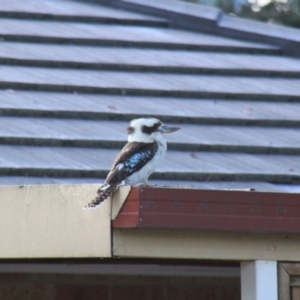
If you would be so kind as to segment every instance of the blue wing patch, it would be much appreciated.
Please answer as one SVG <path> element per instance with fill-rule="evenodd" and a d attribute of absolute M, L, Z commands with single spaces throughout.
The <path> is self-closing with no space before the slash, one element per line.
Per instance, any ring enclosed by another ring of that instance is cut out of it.
<path fill-rule="evenodd" d="M 140 169 L 148 162 L 152 159 L 156 152 L 156 148 L 155 151 L 148 149 L 150 150 L 148 150 L 141 152 L 135 153 L 124 162 L 125 169 L 126 173 L 132 174 L 134 172 Z"/>
<path fill-rule="evenodd" d="M 118 183 L 124 180 L 133 173 L 138 171 L 150 161 L 154 157 L 156 153 L 158 148 L 158 144 L 156 142 L 150 143 L 131 142 L 126 144 L 115 160 L 113 164 L 112 168 L 106 179 L 105 184 L 113 184 Z"/>

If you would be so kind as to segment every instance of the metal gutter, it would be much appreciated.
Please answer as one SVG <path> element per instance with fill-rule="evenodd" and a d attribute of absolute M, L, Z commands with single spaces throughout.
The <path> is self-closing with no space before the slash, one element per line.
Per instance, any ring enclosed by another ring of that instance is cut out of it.
<path fill-rule="evenodd" d="M 278 233 L 300 233 L 300 194 L 290 193 L 259 192 L 253 191 L 208 190 L 173 188 L 163 188 L 133 187 L 119 214 L 112 223 L 113 228 L 175 229 L 235 232 Z"/>

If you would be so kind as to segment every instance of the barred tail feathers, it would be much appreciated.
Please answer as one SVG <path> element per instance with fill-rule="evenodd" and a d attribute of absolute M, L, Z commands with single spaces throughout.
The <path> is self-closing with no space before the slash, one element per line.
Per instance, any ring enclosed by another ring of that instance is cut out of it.
<path fill-rule="evenodd" d="M 87 209 L 93 209 L 97 208 L 110 196 L 114 193 L 117 188 L 117 185 L 104 185 L 100 187 L 97 192 L 98 195 L 90 202 L 83 208 Z"/>

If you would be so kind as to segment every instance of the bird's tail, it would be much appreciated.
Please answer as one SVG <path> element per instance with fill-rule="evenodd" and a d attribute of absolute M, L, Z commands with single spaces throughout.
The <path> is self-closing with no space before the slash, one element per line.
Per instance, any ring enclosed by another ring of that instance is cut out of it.
<path fill-rule="evenodd" d="M 94 209 L 101 205 L 108 197 L 112 195 L 117 188 L 117 185 L 113 185 L 105 184 L 98 189 L 97 193 L 98 195 L 90 202 L 83 208 L 86 209 Z"/>

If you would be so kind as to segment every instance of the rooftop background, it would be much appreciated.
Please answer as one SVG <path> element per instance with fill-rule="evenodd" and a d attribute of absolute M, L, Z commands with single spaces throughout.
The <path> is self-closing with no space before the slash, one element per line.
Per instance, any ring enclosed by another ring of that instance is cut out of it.
<path fill-rule="evenodd" d="M 143 15 L 132 11 L 147 10 L 147 5 L 142 1 L 117 1 L 109 6 L 68 0 L 42 1 L 0 1 L 0 89 L 0 183 L 4 185 L 48 184 L 57 183 L 101 183 L 108 171 L 115 156 L 126 141 L 126 127 L 131 118 L 146 117 L 159 117 L 163 122 L 181 126 L 181 130 L 167 137 L 169 150 L 165 160 L 151 178 L 152 183 L 175 186 L 188 186 L 219 189 L 250 188 L 266 191 L 299 191 L 300 173 L 300 91 L 300 59 L 286 56 L 285 47 L 279 45 L 276 28 L 270 25 L 264 42 L 257 28 L 242 20 L 223 17 L 218 24 L 219 35 L 206 32 L 215 30 L 209 20 L 214 20 L 220 11 L 191 6 L 162 8 L 167 2 L 151 2 L 150 15 Z M 196 31 L 179 29 L 182 12 L 196 26 L 195 20 L 200 20 Z M 233 30 L 247 30 L 255 35 L 248 34 L 250 40 L 229 38 Z M 284 37 L 296 43 L 298 30 L 284 29 L 289 33 Z M 173 14 L 173 18 L 153 16 L 155 11 Z M 261 42 L 252 41 L 256 35 Z M 180 9 L 180 13 L 173 12 Z"/>

